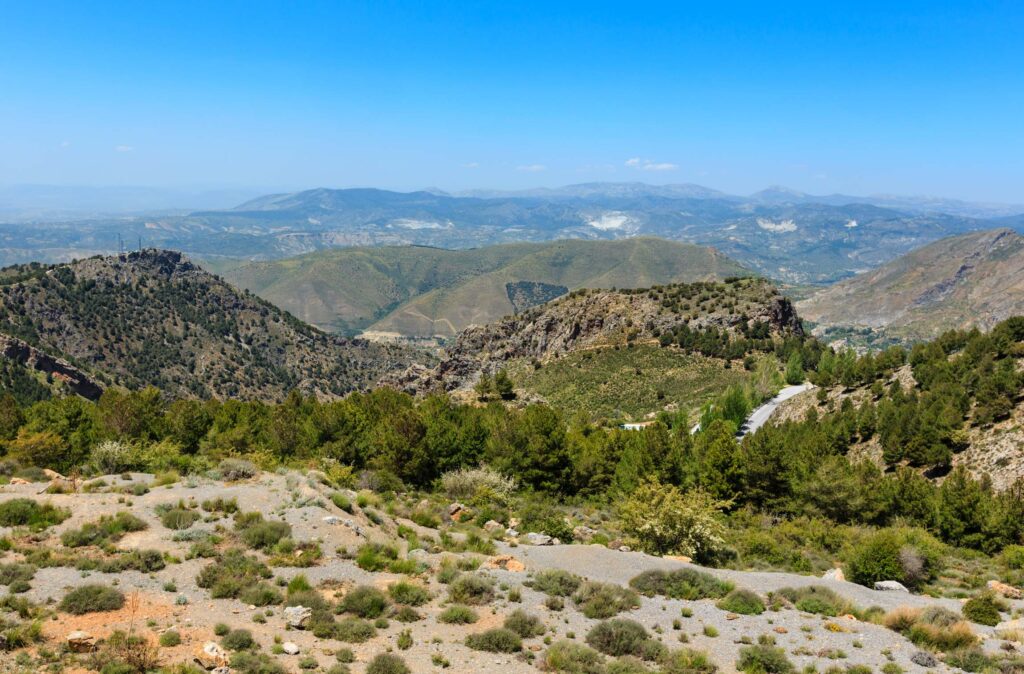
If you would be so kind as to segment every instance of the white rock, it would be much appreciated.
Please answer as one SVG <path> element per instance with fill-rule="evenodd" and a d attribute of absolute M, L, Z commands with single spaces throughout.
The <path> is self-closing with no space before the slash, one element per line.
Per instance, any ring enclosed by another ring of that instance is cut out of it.
<path fill-rule="evenodd" d="M 909 590 L 902 584 L 897 581 L 891 580 L 884 581 L 879 581 L 874 583 L 874 589 L 880 591 L 888 591 L 905 592 L 909 593 Z"/>
<path fill-rule="evenodd" d="M 843 570 L 840 568 L 834 568 L 827 571 L 823 574 L 822 578 L 825 579 L 840 581 L 845 581 L 845 576 Z"/>
<path fill-rule="evenodd" d="M 294 628 L 302 629 L 310 618 L 312 614 L 312 609 L 300 605 L 296 606 L 287 607 L 283 610 L 283 614 L 288 625 Z"/>
<path fill-rule="evenodd" d="M 291 655 L 295 655 L 299 654 L 300 650 L 299 646 L 293 642 L 289 642 L 282 643 L 282 649 L 285 654 Z"/>
<path fill-rule="evenodd" d="M 534 532 L 526 533 L 525 542 L 530 545 L 543 546 L 552 544 L 552 537 L 545 534 Z"/>

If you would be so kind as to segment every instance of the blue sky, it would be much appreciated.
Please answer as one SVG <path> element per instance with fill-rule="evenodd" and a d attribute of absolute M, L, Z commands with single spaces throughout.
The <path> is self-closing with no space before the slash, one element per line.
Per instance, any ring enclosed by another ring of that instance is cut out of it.
<path fill-rule="evenodd" d="M 72 3 L 3 1 L 0 25 L 0 183 L 295 188 L 361 186 L 396 188 L 515 188 L 601 180 L 698 183 L 741 194 L 777 183 L 812 192 L 927 194 L 1008 202 L 1024 202 L 1024 9 L 1022 3 L 891 2 L 735 3 L 482 3 L 407 2 L 329 3 L 196 2 Z"/>

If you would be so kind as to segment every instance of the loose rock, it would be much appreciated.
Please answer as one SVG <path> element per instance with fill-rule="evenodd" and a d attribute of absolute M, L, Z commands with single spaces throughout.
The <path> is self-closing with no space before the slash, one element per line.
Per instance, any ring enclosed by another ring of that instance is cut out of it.
<path fill-rule="evenodd" d="M 287 607 L 283 610 L 283 614 L 288 625 L 293 628 L 303 629 L 308 621 L 311 617 L 313 611 L 309 608 L 300 605 Z"/>

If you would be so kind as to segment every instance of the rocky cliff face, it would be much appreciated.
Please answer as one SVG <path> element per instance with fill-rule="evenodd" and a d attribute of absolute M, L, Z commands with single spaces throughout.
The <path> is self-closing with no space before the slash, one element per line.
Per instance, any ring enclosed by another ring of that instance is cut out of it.
<path fill-rule="evenodd" d="M 632 342 L 656 341 L 658 337 L 684 323 L 692 330 L 714 329 L 737 333 L 752 323 L 767 324 L 771 335 L 802 334 L 801 323 L 791 302 L 766 281 L 758 279 L 740 279 L 724 283 L 676 284 L 640 290 L 584 290 L 485 326 L 471 326 L 459 335 L 435 369 L 408 372 L 399 382 L 407 390 L 421 391 L 441 389 L 449 391 L 472 385 L 482 372 L 494 372 L 512 360 L 525 359 L 543 362 L 576 351 Z"/>
<path fill-rule="evenodd" d="M 73 393 L 92 400 L 98 399 L 104 389 L 88 374 L 64 360 L 43 352 L 18 339 L 0 334 L 0 355 L 29 369 L 37 371 L 63 383 Z"/>

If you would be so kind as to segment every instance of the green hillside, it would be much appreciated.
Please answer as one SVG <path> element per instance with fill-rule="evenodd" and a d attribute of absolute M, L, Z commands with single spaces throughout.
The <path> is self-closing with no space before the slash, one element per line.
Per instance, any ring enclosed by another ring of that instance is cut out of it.
<path fill-rule="evenodd" d="M 565 241 L 501 245 L 469 250 L 448 250 L 415 246 L 334 249 L 286 259 L 248 264 L 222 272 L 231 282 L 253 292 L 307 322 L 335 332 L 352 333 L 366 329 L 412 336 L 451 336 L 471 324 L 483 324 L 528 307 L 529 301 L 539 302 L 553 297 L 552 286 L 562 286 L 571 290 L 583 287 L 642 287 L 664 283 L 716 279 L 746 272 L 741 266 L 712 249 L 651 238 L 638 238 L 619 241 Z"/>

